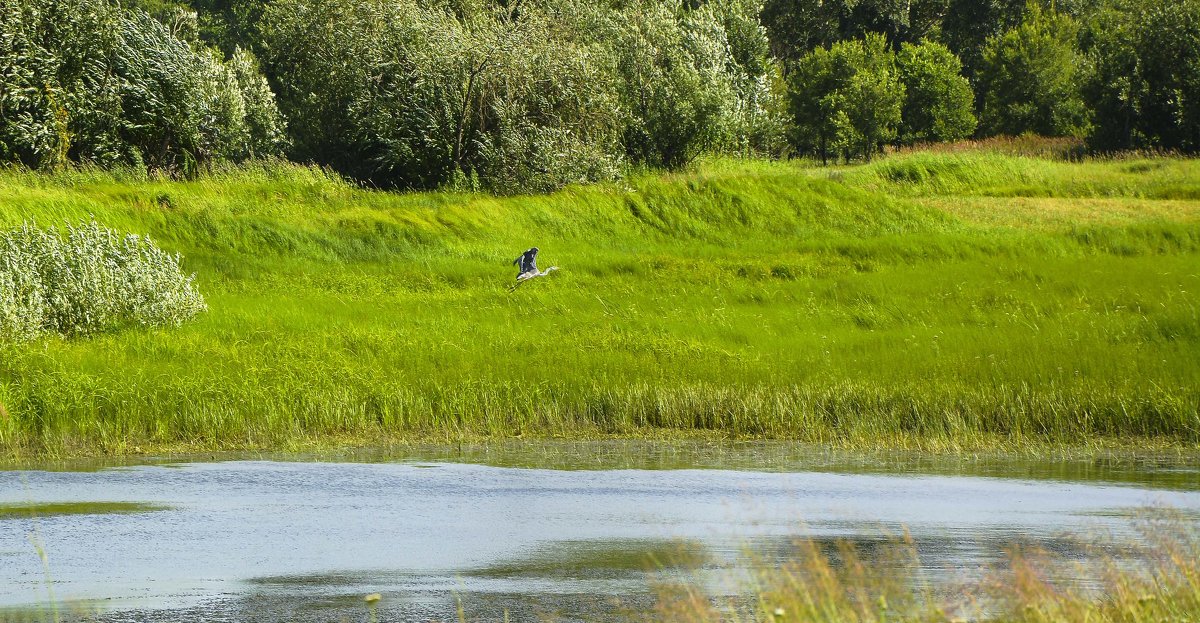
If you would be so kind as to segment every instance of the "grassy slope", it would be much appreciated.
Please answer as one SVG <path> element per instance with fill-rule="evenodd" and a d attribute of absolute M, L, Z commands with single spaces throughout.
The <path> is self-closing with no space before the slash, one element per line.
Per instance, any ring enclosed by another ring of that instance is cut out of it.
<path fill-rule="evenodd" d="M 770 163 L 712 163 L 692 173 L 638 179 L 621 185 L 574 188 L 548 196 L 504 198 L 445 194 L 392 194 L 357 190 L 311 170 L 287 166 L 237 171 L 194 182 L 126 181 L 82 172 L 53 178 L 13 172 L 0 174 L 0 227 L 33 217 L 43 224 L 88 218 L 125 230 L 150 233 L 196 272 L 212 311 L 177 330 L 133 330 L 72 343 L 56 339 L 0 348 L 0 399 L 12 416 L 0 419 L 0 449 L 8 454 L 126 452 L 138 447 L 285 447 L 318 439 L 335 443 L 489 435 L 667 435 L 664 429 L 856 444 L 976 447 L 999 443 L 1150 443 L 1196 447 L 1200 439 L 1200 162 L 1179 160 L 1069 164 L 1004 156 L 914 154 L 849 169 L 825 170 Z M 539 261 L 563 270 L 508 294 L 512 259 L 532 244 L 543 249 Z"/>

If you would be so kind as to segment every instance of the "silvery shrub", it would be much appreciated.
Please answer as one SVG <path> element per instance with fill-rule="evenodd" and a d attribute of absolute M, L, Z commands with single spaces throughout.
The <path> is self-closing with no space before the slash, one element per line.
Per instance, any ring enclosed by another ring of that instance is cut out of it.
<path fill-rule="evenodd" d="M 195 275 L 184 275 L 180 268 L 180 256 L 163 251 L 147 236 L 119 233 L 94 221 L 46 230 L 29 221 L 16 229 L 0 232 L 0 341 L 13 342 L 29 340 L 49 332 L 70 336 L 85 335 L 128 326 L 158 327 L 179 325 L 208 308 L 195 285 Z"/>

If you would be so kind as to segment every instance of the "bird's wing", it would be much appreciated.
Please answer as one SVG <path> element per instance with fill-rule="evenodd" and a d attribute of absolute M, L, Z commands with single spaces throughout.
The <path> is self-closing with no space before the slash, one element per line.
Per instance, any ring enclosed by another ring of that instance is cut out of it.
<path fill-rule="evenodd" d="M 535 247 L 527 251 L 528 257 L 528 263 L 526 269 L 528 271 L 537 271 L 536 262 L 536 258 L 539 250 Z"/>

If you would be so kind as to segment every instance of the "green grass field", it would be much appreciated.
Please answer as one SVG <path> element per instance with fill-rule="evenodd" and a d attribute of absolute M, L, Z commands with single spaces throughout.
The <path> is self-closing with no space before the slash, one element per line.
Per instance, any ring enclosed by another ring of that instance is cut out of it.
<path fill-rule="evenodd" d="M 0 452 L 12 456 L 122 453 L 184 449 L 280 448 L 511 436 L 772 437 L 842 445 L 963 449 L 1038 445 L 1200 448 L 1200 160 L 1162 159 L 1073 163 L 980 153 L 914 153 L 856 167 L 816 168 L 803 164 L 714 160 L 683 174 L 645 176 L 610 185 L 575 187 L 551 195 L 502 198 L 461 194 L 399 194 L 360 190 L 316 170 L 272 163 L 215 173 L 189 183 L 81 172 L 50 176 L 17 171 L 0 172 L 0 227 L 87 220 L 153 237 L 194 271 L 211 310 L 178 330 L 129 330 L 81 340 L 48 339 L 0 348 Z M 536 244 L 541 265 L 562 268 L 509 294 L 513 258 Z"/>

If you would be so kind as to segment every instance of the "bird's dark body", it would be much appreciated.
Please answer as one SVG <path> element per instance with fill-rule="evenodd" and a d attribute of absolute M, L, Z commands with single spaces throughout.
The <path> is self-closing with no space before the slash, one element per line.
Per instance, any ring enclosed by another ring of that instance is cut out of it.
<path fill-rule="evenodd" d="M 533 247 L 525 252 L 512 263 L 519 266 L 518 278 L 527 273 L 537 273 L 536 258 L 538 251 L 538 247 Z"/>

